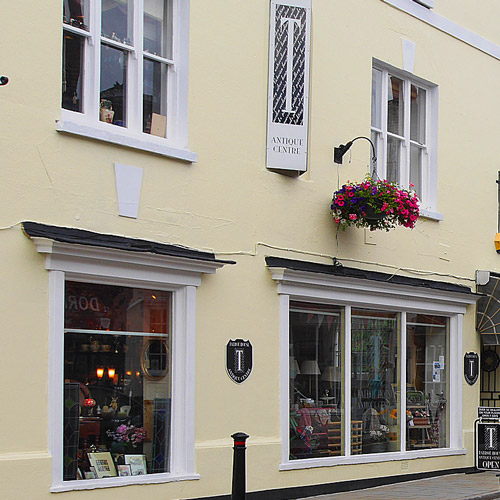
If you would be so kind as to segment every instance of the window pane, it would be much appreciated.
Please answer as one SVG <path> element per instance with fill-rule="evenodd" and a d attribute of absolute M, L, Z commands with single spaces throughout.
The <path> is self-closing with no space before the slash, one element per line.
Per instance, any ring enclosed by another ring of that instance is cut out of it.
<path fill-rule="evenodd" d="M 414 184 L 414 189 L 418 196 L 421 200 L 422 182 L 422 148 L 419 147 L 411 143 L 410 148 L 410 182 Z"/>
<path fill-rule="evenodd" d="M 89 17 L 88 0 L 63 0 L 63 22 L 78 28 L 88 30 L 89 23 L 88 20 Z"/>
<path fill-rule="evenodd" d="M 64 381 L 64 479 L 69 480 L 90 478 L 94 466 L 99 477 L 120 475 L 120 472 L 135 475 L 169 471 L 171 380 L 171 294 L 167 292 L 112 286 L 67 282 L 65 293 Z M 102 471 L 96 465 L 96 459 L 106 460 L 110 461 Z"/>
<path fill-rule="evenodd" d="M 342 407 L 343 406 L 342 375 L 341 308 L 293 302 L 290 307 L 290 350 L 289 354 L 290 416 L 290 459 L 344 455 Z"/>
<path fill-rule="evenodd" d="M 170 59 L 172 58 L 171 49 L 171 35 L 172 25 L 171 2 L 164 0 L 144 0 L 144 51 Z"/>
<path fill-rule="evenodd" d="M 404 85 L 403 81 L 393 76 L 389 76 L 388 87 L 388 121 L 387 123 L 388 131 L 400 136 L 404 136 Z"/>
<path fill-rule="evenodd" d="M 132 43 L 132 19 L 133 9 L 129 4 L 129 0 L 102 0 L 101 31 L 102 36 L 131 45 Z"/>
<path fill-rule="evenodd" d="M 387 173 L 386 177 L 388 181 L 393 182 L 400 183 L 400 174 L 401 152 L 401 140 L 390 136 L 388 136 L 387 141 Z"/>
<path fill-rule="evenodd" d="M 407 450 L 444 447 L 448 447 L 447 409 L 448 377 L 447 320 L 443 317 L 425 315 L 407 314 L 407 357 L 406 361 L 407 381 Z"/>
<path fill-rule="evenodd" d="M 381 129 L 381 108 L 382 100 L 381 96 L 382 86 L 382 72 L 376 69 L 372 69 L 372 85 L 371 108 L 371 126 L 376 128 Z"/>
<path fill-rule="evenodd" d="M 426 140 L 425 139 L 426 113 L 426 91 L 413 85 L 411 87 L 411 98 L 410 121 L 411 124 L 410 129 L 410 136 L 411 140 L 418 142 L 421 144 L 425 144 Z"/>
<path fill-rule="evenodd" d="M 365 454 L 386 452 L 399 450 L 400 446 L 398 419 L 399 414 L 397 397 L 398 367 L 398 318 L 396 314 L 378 311 L 358 310 L 352 310 L 351 343 L 351 369 L 352 377 L 351 385 L 352 393 L 351 404 L 352 426 L 362 425 L 362 447 L 361 452 Z"/>
<path fill-rule="evenodd" d="M 101 47 L 101 70 L 100 93 L 100 120 L 106 122 L 121 126 L 126 126 L 126 103 L 127 81 L 126 77 L 127 69 L 127 53 L 123 51 L 103 44 Z"/>
<path fill-rule="evenodd" d="M 167 96 L 167 65 L 154 61 L 144 58 L 143 85 L 143 132 L 165 137 L 166 118 L 167 112 L 166 108 Z"/>
<path fill-rule="evenodd" d="M 73 111 L 82 112 L 82 82 L 83 52 L 84 38 L 69 32 L 63 29 L 63 62 L 62 85 L 62 107 Z"/>

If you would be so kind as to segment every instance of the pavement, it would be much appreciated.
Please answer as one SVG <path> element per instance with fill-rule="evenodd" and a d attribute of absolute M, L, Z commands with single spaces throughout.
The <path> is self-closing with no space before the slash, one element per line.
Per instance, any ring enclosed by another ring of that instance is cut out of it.
<path fill-rule="evenodd" d="M 500 489 L 499 478 L 496 472 L 482 472 L 470 474 L 462 473 L 447 475 L 395 484 L 348 492 L 323 495 L 304 498 L 300 500 L 422 500 L 426 499 L 441 500 L 489 500 L 500 499 Z"/>

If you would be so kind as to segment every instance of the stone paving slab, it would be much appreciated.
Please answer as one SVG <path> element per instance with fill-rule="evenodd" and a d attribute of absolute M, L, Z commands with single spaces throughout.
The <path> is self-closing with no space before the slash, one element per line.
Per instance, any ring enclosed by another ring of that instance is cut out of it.
<path fill-rule="evenodd" d="M 492 471 L 472 474 L 456 474 L 424 479 L 354 491 L 303 498 L 302 500 L 419 500 L 430 498 L 436 500 L 489 500 L 500 499 L 499 477 Z"/>

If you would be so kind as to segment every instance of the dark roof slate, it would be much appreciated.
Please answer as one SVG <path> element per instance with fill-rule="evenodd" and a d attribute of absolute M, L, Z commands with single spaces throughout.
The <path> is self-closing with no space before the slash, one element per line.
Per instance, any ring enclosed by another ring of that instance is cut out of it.
<path fill-rule="evenodd" d="M 47 225 L 35 222 L 31 222 L 27 221 L 22 223 L 23 230 L 29 238 L 41 237 L 50 239 L 61 242 L 74 244 L 85 245 L 137 252 L 149 253 L 190 259 L 202 261 L 210 261 L 223 264 L 235 264 L 234 261 L 216 259 L 214 253 L 201 251 L 177 245 L 165 244 L 146 240 L 130 238 L 121 236 L 99 233 L 79 229 Z"/>
<path fill-rule="evenodd" d="M 333 276 L 362 279 L 388 283 L 392 284 L 412 286 L 438 290 L 442 291 L 463 293 L 471 295 L 477 295 L 466 286 L 442 281 L 435 281 L 403 276 L 395 274 L 390 274 L 374 271 L 370 271 L 357 268 L 347 267 L 343 265 L 338 261 L 332 265 L 268 256 L 266 260 L 267 267 L 281 267 L 294 270 L 314 273 L 325 274 Z"/>

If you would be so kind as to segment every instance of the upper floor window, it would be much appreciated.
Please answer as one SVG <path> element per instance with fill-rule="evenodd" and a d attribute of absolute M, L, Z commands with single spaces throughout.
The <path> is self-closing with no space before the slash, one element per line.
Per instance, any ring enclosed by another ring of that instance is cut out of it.
<path fill-rule="evenodd" d="M 424 83 L 405 74 L 380 67 L 373 67 L 372 72 L 372 90 L 371 135 L 376 148 L 378 161 L 376 167 L 378 176 L 397 183 L 406 188 L 411 187 L 416 191 L 423 209 L 435 210 L 436 200 L 435 184 L 436 178 L 436 147 L 437 125 L 436 114 L 437 104 L 437 87 Z"/>
<path fill-rule="evenodd" d="M 186 76 L 188 4 L 179 0 L 63 0 L 63 39 L 62 118 L 112 133 L 135 135 L 145 138 L 144 134 L 166 138 L 176 146 L 186 147 Z"/>

